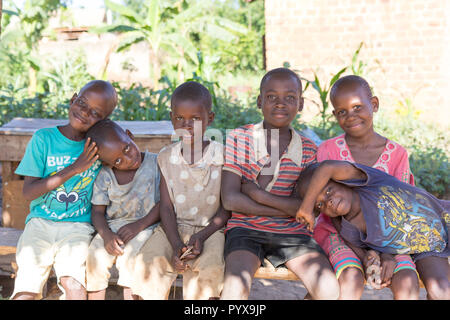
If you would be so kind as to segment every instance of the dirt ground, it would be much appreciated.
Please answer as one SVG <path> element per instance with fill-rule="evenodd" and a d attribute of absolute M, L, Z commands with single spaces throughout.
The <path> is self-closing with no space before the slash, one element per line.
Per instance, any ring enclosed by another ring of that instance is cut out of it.
<path fill-rule="evenodd" d="M 307 292 L 303 284 L 299 281 L 272 280 L 262 279 L 256 279 L 253 281 L 251 293 L 249 299 L 252 300 L 294 300 L 303 299 Z M 361 300 L 393 300 L 391 289 L 373 290 L 366 286 L 363 294 Z M 421 288 L 419 298 L 421 300 L 426 300 L 426 293 L 425 289 Z"/>
<path fill-rule="evenodd" d="M 250 295 L 248 300 L 302 300 L 306 294 L 306 290 L 300 281 L 275 280 L 259 279 L 254 279 Z M 393 298 L 390 289 L 372 290 L 366 287 L 361 300 L 392 300 Z M 9 298 L 13 290 L 13 280 L 7 276 L 0 276 L 0 299 Z M 57 287 L 54 279 L 51 279 L 47 285 L 47 300 L 54 300 L 58 299 L 61 293 Z M 122 300 L 122 289 L 118 286 L 110 286 L 107 290 L 107 300 Z M 182 293 L 180 287 L 173 287 L 169 296 L 169 300 L 182 300 Z M 426 289 L 420 288 L 420 300 L 426 300 Z"/>

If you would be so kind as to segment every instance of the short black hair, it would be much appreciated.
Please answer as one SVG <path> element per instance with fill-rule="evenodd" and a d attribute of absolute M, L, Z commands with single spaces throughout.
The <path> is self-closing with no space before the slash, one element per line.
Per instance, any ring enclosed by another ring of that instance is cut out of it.
<path fill-rule="evenodd" d="M 112 84 L 110 82 L 102 80 L 94 80 L 90 81 L 81 88 L 78 95 L 82 95 L 85 91 L 95 91 L 93 92 L 104 94 L 107 98 L 108 102 L 108 106 L 111 110 L 110 114 L 111 113 L 117 105 L 118 100 L 118 96 L 116 91 Z"/>
<path fill-rule="evenodd" d="M 372 98 L 372 91 L 368 82 L 363 78 L 359 76 L 355 75 L 349 75 L 338 79 L 333 85 L 330 91 L 330 100 L 333 100 L 335 96 L 339 94 L 340 90 L 344 90 L 356 85 L 364 90 L 366 94 L 368 99 Z"/>
<path fill-rule="evenodd" d="M 319 165 L 320 163 L 316 162 L 316 163 L 311 164 L 304 169 L 300 174 L 297 180 L 296 188 L 296 192 L 299 197 L 302 198 L 306 193 L 307 188 L 308 188 L 315 170 Z"/>
<path fill-rule="evenodd" d="M 104 119 L 99 121 L 90 128 L 86 133 L 86 140 L 89 136 L 92 141 L 96 143 L 99 148 L 103 143 L 109 139 L 114 139 L 114 137 L 122 134 L 126 134 L 124 129 L 119 125 L 115 122 L 109 119 Z"/>
<path fill-rule="evenodd" d="M 173 93 L 171 99 L 171 108 L 176 105 L 177 101 L 183 100 L 196 101 L 201 102 L 207 111 L 211 111 L 212 105 L 212 98 L 210 93 L 208 89 L 202 84 L 195 81 L 187 81 L 176 88 Z"/>
<path fill-rule="evenodd" d="M 294 77 L 297 82 L 299 86 L 300 92 L 302 91 L 302 84 L 299 76 L 293 71 L 287 68 L 281 67 L 280 68 L 276 68 L 269 71 L 264 75 L 260 83 L 260 94 L 262 91 L 262 89 L 265 84 L 270 78 L 272 76 L 276 74 L 283 74 L 288 75 Z"/>

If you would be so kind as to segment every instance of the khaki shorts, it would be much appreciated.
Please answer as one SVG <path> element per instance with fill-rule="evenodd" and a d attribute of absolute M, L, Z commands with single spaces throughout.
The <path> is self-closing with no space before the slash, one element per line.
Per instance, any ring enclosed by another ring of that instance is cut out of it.
<path fill-rule="evenodd" d="M 91 240 L 94 229 L 92 225 L 88 223 L 76 222 L 60 222 L 37 218 L 32 218 L 26 225 L 24 231 L 19 240 L 17 248 L 16 259 L 18 267 L 14 290 L 12 297 L 21 292 L 29 292 L 38 294 L 38 299 L 42 298 L 42 291 L 53 266 L 57 277 L 57 282 L 65 297 L 65 292 L 60 282 L 60 278 L 66 276 L 70 276 L 86 287 L 85 274 L 85 265 L 89 244 Z"/>
<path fill-rule="evenodd" d="M 134 261 L 137 254 L 146 241 L 148 240 L 157 224 L 154 224 L 139 233 L 124 246 L 122 256 L 117 256 L 111 255 L 106 251 L 103 238 L 98 234 L 93 239 L 89 247 L 89 251 L 86 266 L 87 291 L 97 291 L 107 289 L 110 276 L 110 270 L 114 263 L 119 273 L 117 284 L 124 287 L 130 287 L 134 270 Z"/>
<path fill-rule="evenodd" d="M 177 274 L 173 267 L 172 262 L 173 249 L 162 227 L 158 226 L 152 235 L 142 248 L 135 261 L 135 269 L 133 282 L 131 288 L 133 293 L 139 295 L 145 300 L 156 300 L 167 299 L 171 286 L 177 277 Z M 183 273 L 183 298 L 186 300 L 205 300 L 211 297 L 219 297 L 223 286 L 224 270 L 223 248 L 225 240 L 223 231 L 219 230 L 205 240 L 202 253 L 195 259 L 188 261 L 189 269 Z M 192 235 L 205 227 L 197 227 L 182 225 L 178 225 L 178 231 L 183 242 L 187 243 Z"/>

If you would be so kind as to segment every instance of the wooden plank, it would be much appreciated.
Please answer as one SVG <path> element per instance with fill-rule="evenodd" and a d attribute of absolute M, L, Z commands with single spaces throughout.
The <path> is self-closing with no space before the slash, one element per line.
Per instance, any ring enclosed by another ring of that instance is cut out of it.
<path fill-rule="evenodd" d="M 19 164 L 19 162 L 5 161 L 1 161 L 1 170 L 2 180 L 3 184 L 8 181 L 13 180 L 20 180 L 20 176 L 16 175 L 14 172 Z"/>
<path fill-rule="evenodd" d="M 271 265 L 269 261 L 265 258 L 263 265 L 257 269 L 256 274 L 255 272 L 254 278 L 277 280 L 300 281 L 301 281 L 296 275 L 296 274 L 291 271 L 284 266 L 276 268 Z M 423 282 L 419 277 L 419 288 L 425 288 Z M 449 265 L 450 263 L 450 257 L 449 260 Z"/>
<path fill-rule="evenodd" d="M 141 151 L 144 152 L 146 149 L 150 152 L 157 153 L 165 146 L 171 144 L 171 137 L 169 136 L 167 137 L 161 137 L 149 138 L 135 137 L 135 142 Z"/>
<path fill-rule="evenodd" d="M 12 228 L 4 228 L 0 227 L 0 255 L 5 255 L 14 254 L 16 251 L 17 244 L 20 237 L 23 231 L 21 230 L 16 229 Z"/>
<path fill-rule="evenodd" d="M 39 129 L 67 124 L 67 120 L 51 119 L 27 118 L 15 118 L 8 123 L 0 127 L 0 135 L 26 135 L 30 136 Z M 122 128 L 130 130 L 136 137 L 163 136 L 171 136 L 173 132 L 173 127 L 170 121 L 166 120 L 162 120 L 160 121 L 116 121 Z"/>
<path fill-rule="evenodd" d="M 264 260 L 262 266 L 257 270 L 254 276 L 256 278 L 270 279 L 279 280 L 299 280 L 299 278 L 291 271 L 285 267 L 284 266 L 276 268 L 271 264 L 269 260 L 265 259 Z"/>
<path fill-rule="evenodd" d="M 277 280 L 294 280 L 292 281 L 300 280 L 294 273 L 285 267 L 280 267 L 276 268 L 270 267 L 259 267 L 254 276 L 254 278 L 270 279 Z"/>
<path fill-rule="evenodd" d="M 4 163 L 11 162 L 15 162 L 19 163 L 22 159 L 25 152 L 26 147 L 28 143 L 32 136 L 4 136 L 0 135 L 0 146 L 2 150 L 7 150 L 7 152 L 0 153 L 0 162 Z M 144 137 L 140 136 L 135 136 L 135 141 L 139 148 L 143 151 L 147 150 L 150 152 L 158 153 L 161 148 L 171 143 L 171 136 L 158 136 L 150 136 Z"/>
<path fill-rule="evenodd" d="M 12 228 L 23 230 L 25 226 L 25 219 L 29 212 L 29 207 L 30 201 L 26 200 L 23 196 L 22 192 L 23 186 L 23 180 L 13 180 L 11 181 L 3 182 L 3 189 L 2 212 L 2 226 Z"/>
<path fill-rule="evenodd" d="M 0 127 L 0 148 L 8 152 L 0 152 L 0 161 L 13 161 L 20 162 L 24 154 L 27 145 L 32 136 L 38 129 L 56 126 L 66 124 L 67 120 L 44 119 L 30 118 L 14 118 L 12 121 Z M 148 150 L 156 153 L 164 146 L 171 143 L 171 136 L 174 131 L 170 121 L 116 121 L 122 128 L 130 130 L 136 138 L 136 143 L 143 151 Z"/>
<path fill-rule="evenodd" d="M 4 150 L 6 152 L 0 152 L 0 161 L 13 161 L 20 162 L 25 152 L 26 147 L 28 143 L 31 138 L 31 135 L 4 135 L 0 134 L 0 150 Z"/>

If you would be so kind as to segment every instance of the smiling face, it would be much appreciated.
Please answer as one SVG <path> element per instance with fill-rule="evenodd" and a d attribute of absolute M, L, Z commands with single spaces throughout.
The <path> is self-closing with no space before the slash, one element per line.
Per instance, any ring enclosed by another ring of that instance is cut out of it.
<path fill-rule="evenodd" d="M 341 128 L 349 135 L 355 137 L 361 137 L 368 133 L 373 131 L 373 113 L 378 111 L 379 102 L 377 97 L 370 97 L 365 89 L 357 83 L 353 83 L 343 88 L 330 99 L 334 108 L 333 112 Z"/>
<path fill-rule="evenodd" d="M 303 109 L 303 98 L 301 98 L 301 87 L 296 79 L 292 75 L 285 73 L 274 73 L 265 81 L 261 88 L 261 92 L 258 98 L 258 107 L 261 108 L 263 114 L 266 127 L 271 128 L 281 128 L 288 127 L 294 119 L 297 113 Z"/>
<path fill-rule="evenodd" d="M 329 181 L 327 185 L 323 188 L 316 200 L 315 206 L 315 210 L 325 213 L 327 216 L 332 217 L 344 216 L 351 212 L 352 210 L 354 195 L 354 193 L 351 188 L 333 181 Z"/>
<path fill-rule="evenodd" d="M 98 150 L 99 158 L 107 165 L 115 168 L 119 170 L 137 170 L 140 166 L 142 162 L 142 156 L 140 150 L 133 140 L 133 135 L 127 129 L 126 133 L 111 130 L 107 139 L 97 143 L 99 149 Z"/>
<path fill-rule="evenodd" d="M 181 101 L 176 101 L 172 107 L 170 114 L 172 125 L 177 132 L 183 139 L 183 143 L 193 145 L 195 140 L 201 141 L 203 140 L 203 136 L 207 128 L 212 122 L 214 118 L 214 113 L 206 106 L 202 100 L 179 100 Z"/>
<path fill-rule="evenodd" d="M 76 131 L 84 133 L 97 122 L 107 117 L 113 110 L 114 106 L 111 102 L 111 98 L 104 93 L 95 91 L 95 90 L 86 89 L 78 95 L 76 94 L 72 97 L 68 114 L 70 126 Z"/>

